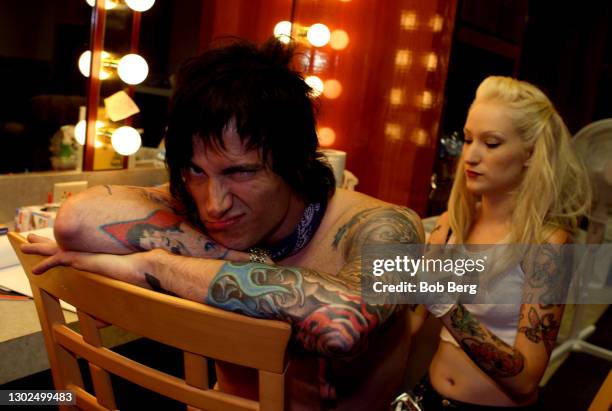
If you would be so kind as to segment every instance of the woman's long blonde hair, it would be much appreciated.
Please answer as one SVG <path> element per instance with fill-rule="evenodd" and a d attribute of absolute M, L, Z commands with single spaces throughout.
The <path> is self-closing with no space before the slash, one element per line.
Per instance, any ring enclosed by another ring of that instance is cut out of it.
<path fill-rule="evenodd" d="M 544 242 L 556 229 L 564 229 L 571 233 L 576 231 L 579 217 L 587 213 L 591 202 L 591 191 L 587 171 L 575 152 L 568 129 L 550 101 L 543 92 L 529 83 L 507 77 L 489 76 L 481 83 L 477 90 L 474 102 L 491 101 L 503 104 L 507 109 L 511 120 L 526 149 L 532 151 L 529 164 L 524 173 L 523 180 L 514 194 L 515 205 L 511 221 L 510 243 L 537 244 Z M 479 198 L 467 191 L 465 179 L 465 163 L 460 159 L 457 169 L 448 205 L 450 226 L 456 236 L 456 241 L 460 243 L 465 241 L 473 223 Z"/>

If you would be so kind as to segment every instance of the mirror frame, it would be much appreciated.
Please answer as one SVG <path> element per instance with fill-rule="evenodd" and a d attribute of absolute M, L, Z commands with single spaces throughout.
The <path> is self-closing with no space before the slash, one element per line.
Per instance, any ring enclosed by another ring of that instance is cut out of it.
<path fill-rule="evenodd" d="M 101 81 L 99 75 L 102 64 L 102 58 L 101 56 L 104 45 L 105 32 L 106 26 L 106 10 L 104 4 L 104 0 L 95 0 L 95 4 L 92 9 L 91 22 L 90 47 L 91 51 L 90 74 L 87 84 L 86 129 L 86 137 L 84 150 L 82 171 L 97 171 L 94 166 L 96 131 L 96 124 L 98 117 L 98 110 L 100 101 Z M 130 53 L 136 53 L 138 49 L 141 16 L 141 12 L 130 10 L 132 14 L 132 20 L 130 40 Z M 128 85 L 126 89 L 127 94 L 132 98 L 134 94 L 134 85 Z M 128 168 L 128 156 L 123 156 L 122 169 Z M 125 125 L 132 125 L 132 118 L 125 119 Z"/>

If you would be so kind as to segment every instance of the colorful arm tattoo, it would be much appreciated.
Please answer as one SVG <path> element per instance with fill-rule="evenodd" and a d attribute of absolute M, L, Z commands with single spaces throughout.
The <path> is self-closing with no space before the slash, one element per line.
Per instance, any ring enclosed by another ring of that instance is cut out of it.
<path fill-rule="evenodd" d="M 547 354 L 551 354 L 559 330 L 563 308 L 561 304 L 550 304 L 549 302 L 562 300 L 570 280 L 565 272 L 559 245 L 545 244 L 533 248 L 537 251 L 526 258 L 522 265 L 525 275 L 525 280 L 518 332 L 526 334 L 527 340 L 535 344 L 543 344 Z M 516 349 L 506 344 L 488 330 L 460 304 L 451 311 L 450 322 L 451 332 L 456 335 L 468 356 L 486 373 L 495 377 L 511 377 L 520 373 L 524 367 L 524 355 Z"/>
<path fill-rule="evenodd" d="M 525 273 L 525 280 L 524 303 L 538 304 L 549 306 L 553 303 L 557 303 L 565 300 L 571 279 L 571 272 L 565 268 L 572 266 L 569 260 L 571 254 L 566 252 L 562 252 L 562 245 L 554 244 L 544 244 L 533 247 L 522 265 L 523 270 Z"/>
<path fill-rule="evenodd" d="M 424 241 L 424 235 L 422 226 L 416 214 L 411 209 L 396 207 L 377 207 L 359 212 L 346 223 L 340 227 L 335 236 L 331 247 L 336 250 L 343 244 L 345 256 L 350 259 L 349 251 L 360 255 L 362 245 L 377 244 L 411 244 Z"/>
<path fill-rule="evenodd" d="M 524 367 L 524 357 L 519 351 L 505 343 L 484 327 L 463 305 L 459 304 L 450 312 L 450 330 L 457 339 L 466 353 L 475 363 L 480 368 L 489 375 L 493 377 L 513 377 L 520 373 Z"/>
<path fill-rule="evenodd" d="M 552 312 L 542 312 L 545 310 L 552 310 L 553 306 L 546 306 L 540 305 L 538 311 L 534 306 L 524 305 L 521 310 L 521 319 L 525 318 L 525 311 L 527 311 L 527 318 L 530 325 L 520 327 L 518 331 L 525 334 L 528 340 L 536 344 L 542 342 L 545 346 L 547 353 L 550 355 L 554 346 L 560 326 L 560 313 L 556 310 Z M 562 307 L 560 304 L 555 307 Z"/>
<path fill-rule="evenodd" d="M 108 235 L 115 241 L 127 248 L 134 251 L 144 251 L 159 248 L 164 249 L 178 255 L 193 256 L 222 259 L 226 256 L 229 250 L 211 240 L 206 236 L 187 226 L 185 222 L 173 212 L 163 209 L 158 209 L 141 219 L 130 220 L 111 223 L 100 226 L 101 231 Z"/>
<path fill-rule="evenodd" d="M 559 330 L 564 307 L 562 304 L 551 304 L 565 299 L 571 279 L 570 271 L 565 268 L 571 266 L 568 253 L 563 253 L 562 245 L 556 244 L 543 244 L 535 247 L 536 252 L 528 256 L 522 267 L 526 275 L 525 280 L 524 303 L 521 309 L 520 320 L 523 325 L 519 328 L 519 332 L 524 333 L 528 340 L 536 344 L 543 343 L 549 356 L 554 346 Z"/>
<path fill-rule="evenodd" d="M 328 282 L 314 271 L 298 268 L 276 267 L 252 263 L 240 264 L 227 262 L 222 267 L 213 280 L 205 303 L 216 307 L 258 318 L 273 319 L 288 322 L 294 326 L 296 338 L 307 350 L 338 358 L 351 357 L 359 353 L 368 334 L 387 316 L 384 312 L 389 307 L 381 306 L 368 306 L 357 296 Z"/>
<path fill-rule="evenodd" d="M 408 211 L 387 206 L 360 212 L 338 230 L 331 248 L 342 252 L 347 263 L 336 275 L 300 268 L 282 267 L 251 263 L 242 264 L 230 263 L 224 264 L 211 283 L 206 301 L 209 305 L 259 318 L 274 319 L 288 322 L 293 325 L 297 341 L 307 350 L 317 352 L 332 358 L 351 358 L 363 351 L 367 346 L 368 336 L 398 310 L 398 306 L 389 304 L 379 305 L 367 305 L 360 296 L 360 278 L 361 274 L 360 259 L 362 246 L 366 244 L 401 243 L 414 243 L 422 239 L 421 231 L 417 230 L 416 216 Z"/>

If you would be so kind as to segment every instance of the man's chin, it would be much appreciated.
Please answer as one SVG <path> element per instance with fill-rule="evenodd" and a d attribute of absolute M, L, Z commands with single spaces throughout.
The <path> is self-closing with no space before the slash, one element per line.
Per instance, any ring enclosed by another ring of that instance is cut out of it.
<path fill-rule="evenodd" d="M 256 244 L 250 241 L 240 240 L 233 238 L 215 237 L 211 236 L 216 242 L 225 247 L 232 250 L 239 251 L 246 251 L 250 248 Z"/>

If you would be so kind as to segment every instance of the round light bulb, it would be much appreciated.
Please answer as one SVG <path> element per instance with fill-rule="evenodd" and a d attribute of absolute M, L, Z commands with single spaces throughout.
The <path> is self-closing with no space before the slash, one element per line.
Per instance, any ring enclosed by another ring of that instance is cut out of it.
<path fill-rule="evenodd" d="M 109 10 L 113 9 L 117 6 L 117 2 L 116 2 L 112 0 L 106 0 L 104 4 L 105 9 Z M 94 7 L 95 5 L 95 0 L 86 0 L 86 1 L 89 6 Z"/>
<path fill-rule="evenodd" d="M 78 64 L 79 70 L 82 74 L 83 76 L 88 77 L 89 77 L 90 73 L 91 51 L 87 50 L 81 54 L 78 60 Z"/>
<path fill-rule="evenodd" d="M 326 25 L 319 23 L 313 25 L 308 29 L 307 36 L 308 41 L 315 47 L 321 47 L 326 45 L 330 40 L 331 34 L 329 29 Z"/>
<path fill-rule="evenodd" d="M 75 126 L 74 133 L 76 141 L 81 145 L 85 145 L 86 131 L 86 121 L 84 120 L 80 120 Z"/>
<path fill-rule="evenodd" d="M 79 120 L 75 126 L 74 133 L 76 141 L 81 145 L 85 145 L 86 133 L 86 129 L 87 125 L 86 120 Z M 104 122 L 99 120 L 97 121 L 96 122 L 96 130 L 98 130 L 104 126 Z"/>
<path fill-rule="evenodd" d="M 122 126 L 114 131 L 111 137 L 111 143 L 113 147 L 116 152 L 122 155 L 130 155 L 135 153 L 140 148 L 141 144 L 141 137 L 139 133 L 134 128 L 127 126 Z"/>
<path fill-rule="evenodd" d="M 86 77 L 90 77 L 91 67 L 90 65 L 91 61 L 91 50 L 87 50 L 80 55 L 78 62 L 79 71 Z M 100 80 L 104 80 L 109 78 L 112 73 L 103 67 L 100 68 L 99 76 Z M 107 52 L 103 51 L 102 50 L 101 55 L 102 60 L 108 59 L 111 55 Z"/>
<path fill-rule="evenodd" d="M 148 64 L 144 58 L 136 54 L 128 54 L 121 58 L 118 64 L 117 71 L 118 75 L 125 83 L 133 85 L 138 84 L 144 81 L 148 74 Z"/>
<path fill-rule="evenodd" d="M 318 130 L 318 136 L 319 144 L 324 147 L 332 145 L 335 141 L 336 137 L 336 133 L 335 132 L 332 128 L 327 127 L 323 127 L 319 129 Z"/>
<path fill-rule="evenodd" d="M 324 86 L 323 93 L 324 96 L 330 99 L 334 99 L 338 97 L 339 97 L 342 92 L 342 87 L 341 83 L 337 80 L 333 79 L 329 79 L 324 82 Z"/>
<path fill-rule="evenodd" d="M 324 90 L 324 85 L 322 80 L 317 76 L 312 75 L 307 77 L 303 80 L 312 88 L 311 95 L 313 97 L 318 97 Z"/>
<path fill-rule="evenodd" d="M 335 30 L 331 34 L 330 43 L 331 49 L 340 50 L 346 48 L 349 42 L 349 37 L 345 30 Z"/>
<path fill-rule="evenodd" d="M 274 36 L 278 38 L 280 42 L 286 44 L 290 42 L 292 27 L 291 22 L 287 21 L 281 21 L 276 24 L 273 30 Z"/>
<path fill-rule="evenodd" d="M 156 0 L 125 0 L 125 2 L 129 8 L 130 8 L 135 11 L 142 12 L 149 10 L 154 4 Z"/>

